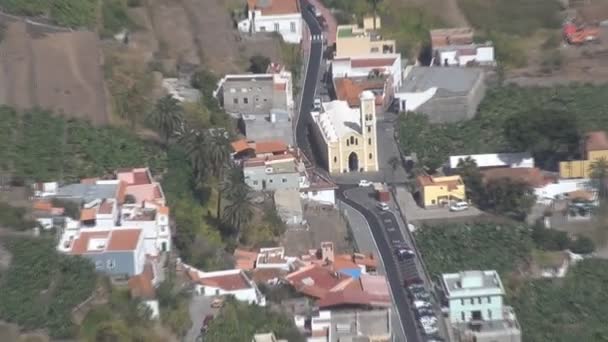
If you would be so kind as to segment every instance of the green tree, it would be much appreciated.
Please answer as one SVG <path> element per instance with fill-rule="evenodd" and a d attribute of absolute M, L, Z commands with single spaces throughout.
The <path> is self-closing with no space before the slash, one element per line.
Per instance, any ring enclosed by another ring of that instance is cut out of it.
<path fill-rule="evenodd" d="M 183 122 L 183 109 L 178 100 L 171 95 L 167 95 L 158 100 L 153 110 L 149 114 L 149 119 L 158 131 L 162 137 L 166 146 L 168 146 L 169 140 L 181 126 Z"/>
<path fill-rule="evenodd" d="M 190 130 L 189 132 L 184 133 L 181 137 L 181 142 L 184 146 L 186 152 L 196 176 L 196 179 L 199 183 L 203 181 L 211 171 L 210 168 L 208 151 L 209 137 L 207 131 Z"/>
<path fill-rule="evenodd" d="M 250 64 L 248 71 L 258 74 L 262 73 L 266 73 L 267 69 L 271 62 L 270 58 L 267 58 L 269 57 L 257 54 L 252 56 L 249 60 Z"/>
<path fill-rule="evenodd" d="M 600 199 L 605 199 L 608 195 L 607 181 L 608 179 L 608 160 L 603 157 L 592 162 L 589 167 L 589 171 L 591 180 L 594 187 L 598 192 Z"/>
<path fill-rule="evenodd" d="M 462 177 L 465 184 L 467 198 L 477 204 L 481 203 L 485 195 L 485 188 L 483 182 L 482 176 L 476 163 L 475 160 L 468 156 L 467 158 L 459 160 L 457 167 L 458 167 L 458 172 Z"/>
<path fill-rule="evenodd" d="M 241 232 L 249 223 L 253 217 L 253 207 L 251 201 L 251 195 L 250 188 L 245 185 L 239 187 L 232 193 L 228 199 L 230 203 L 225 207 L 222 216 L 222 220 L 236 230 L 236 240 L 239 241 Z"/>
<path fill-rule="evenodd" d="M 248 187 L 244 182 L 244 177 L 242 169 L 237 166 L 234 166 L 227 170 L 226 174 L 220 186 L 222 190 L 224 197 L 229 199 L 234 197 L 240 192 L 242 187 Z"/>
<path fill-rule="evenodd" d="M 528 185 L 522 182 L 514 181 L 507 178 L 503 178 L 489 181 L 486 185 L 485 195 L 480 204 L 482 209 L 487 209 L 506 216 L 519 220 L 523 220 L 531 208 L 535 200 L 534 190 Z"/>
<path fill-rule="evenodd" d="M 571 242 L 569 248 L 573 253 L 582 254 L 588 254 L 593 253 L 595 249 L 595 245 L 593 241 L 589 237 L 583 236 L 578 236 L 576 239 Z"/>
<path fill-rule="evenodd" d="M 367 2 L 371 4 L 373 11 L 373 16 L 374 14 L 373 21 L 373 29 L 376 30 L 377 28 L 376 21 L 378 5 L 382 0 L 367 0 Z"/>

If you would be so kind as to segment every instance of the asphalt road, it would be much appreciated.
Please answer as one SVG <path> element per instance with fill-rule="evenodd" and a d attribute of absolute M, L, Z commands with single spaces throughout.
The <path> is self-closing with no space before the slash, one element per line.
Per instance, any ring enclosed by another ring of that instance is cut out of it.
<path fill-rule="evenodd" d="M 421 342 L 422 340 L 417 327 L 417 321 L 410 307 L 410 303 L 403 286 L 403 279 L 419 275 L 416 264 L 414 259 L 399 261 L 393 253 L 392 240 L 402 244 L 407 244 L 401 232 L 395 215 L 390 211 L 383 212 L 376 208 L 373 208 L 368 205 L 362 205 L 360 199 L 355 200 L 349 196 L 349 187 L 341 187 L 337 192 L 338 199 L 346 203 L 363 214 L 370 225 L 373 237 L 377 245 L 386 270 L 386 276 L 392 291 L 395 308 L 398 310 L 399 316 L 406 335 L 407 342 Z"/>
<path fill-rule="evenodd" d="M 323 41 L 318 39 L 312 39 L 302 92 L 299 113 L 296 119 L 296 142 L 298 146 L 306 155 L 312 163 L 316 160 L 311 148 L 309 136 L 309 128 L 312 123 L 312 118 L 310 113 L 314 100 L 323 51 Z M 310 11 L 306 7 L 306 2 L 302 0 L 302 15 L 304 20 L 310 31 L 311 37 L 322 35 L 322 28 Z"/>

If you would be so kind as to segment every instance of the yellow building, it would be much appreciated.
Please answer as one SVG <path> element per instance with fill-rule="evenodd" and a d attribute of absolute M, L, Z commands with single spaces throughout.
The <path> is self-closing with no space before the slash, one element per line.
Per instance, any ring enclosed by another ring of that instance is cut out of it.
<path fill-rule="evenodd" d="M 585 137 L 583 145 L 583 155 L 587 158 L 583 160 L 561 161 L 559 166 L 560 178 L 589 178 L 590 168 L 593 162 L 603 158 L 608 159 L 608 137 L 604 131 L 597 131 L 588 133 Z"/>
<path fill-rule="evenodd" d="M 460 175 L 440 177 L 434 177 L 426 175 L 417 176 L 417 183 L 422 203 L 425 208 L 440 206 L 448 203 L 452 201 L 465 201 L 466 199 L 465 186 Z"/>
<path fill-rule="evenodd" d="M 345 57 L 350 57 L 373 54 L 387 54 L 396 52 L 395 40 L 382 40 L 381 36 L 373 29 L 373 17 L 366 17 L 363 22 L 363 28 L 356 25 L 340 25 L 337 27 L 336 44 L 336 58 Z M 376 18 L 376 29 L 380 29 L 380 17 Z"/>
<path fill-rule="evenodd" d="M 378 171 L 376 124 L 375 95 L 369 91 L 364 91 L 359 96 L 361 105 L 358 109 L 350 108 L 346 101 L 333 101 L 322 104 L 321 112 L 311 112 L 314 124 L 313 137 L 318 148 L 318 153 L 325 164 L 328 171 L 333 174 L 351 172 L 369 172 Z"/>

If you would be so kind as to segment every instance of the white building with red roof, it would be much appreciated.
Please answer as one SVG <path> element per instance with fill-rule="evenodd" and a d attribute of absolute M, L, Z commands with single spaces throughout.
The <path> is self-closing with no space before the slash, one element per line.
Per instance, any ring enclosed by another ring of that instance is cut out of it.
<path fill-rule="evenodd" d="M 376 54 L 370 55 L 354 56 L 336 57 L 331 63 L 331 70 L 334 81 L 341 78 L 367 78 L 371 76 L 379 77 L 380 76 L 392 76 L 392 85 L 395 91 L 402 85 L 402 62 L 401 55 L 397 53 L 395 54 L 384 54 L 380 55 Z"/>
<path fill-rule="evenodd" d="M 247 0 L 247 18 L 238 23 L 238 27 L 239 31 L 251 34 L 261 32 L 275 32 L 281 35 L 285 42 L 295 44 L 299 44 L 302 39 L 302 17 L 300 11 L 299 2 L 296 0 Z"/>
<path fill-rule="evenodd" d="M 237 300 L 262 306 L 266 306 L 266 299 L 257 286 L 241 269 L 234 269 L 210 272 L 205 272 L 183 263 L 180 265 L 193 283 L 195 287 L 195 293 L 199 295 L 212 297 L 230 295 L 234 296 Z"/>
<path fill-rule="evenodd" d="M 142 273 L 145 263 L 146 257 L 143 240 L 144 235 L 141 229 L 122 229 L 118 230 L 80 231 L 77 236 L 66 244 L 60 246 L 63 251 L 69 254 L 82 256 L 91 260 L 94 264 L 96 270 L 110 275 L 121 276 L 132 276 Z"/>

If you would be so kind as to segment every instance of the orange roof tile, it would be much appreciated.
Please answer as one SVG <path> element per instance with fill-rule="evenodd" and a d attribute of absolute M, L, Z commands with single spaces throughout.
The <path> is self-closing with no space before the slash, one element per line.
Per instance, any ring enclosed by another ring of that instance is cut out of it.
<path fill-rule="evenodd" d="M 50 212 L 51 211 L 53 207 L 50 201 L 41 200 L 37 200 L 33 202 L 33 209 L 35 210 L 46 211 Z"/>
<path fill-rule="evenodd" d="M 106 238 L 110 235 L 110 231 L 98 231 L 96 232 L 82 232 L 73 242 L 71 250 L 71 254 L 79 255 L 87 252 L 88 248 L 89 240 L 96 238 Z"/>
<path fill-rule="evenodd" d="M 252 148 L 249 144 L 246 139 L 241 139 L 232 142 L 231 145 L 234 152 L 239 153 Z"/>
<path fill-rule="evenodd" d="M 220 275 L 213 277 L 199 277 L 198 282 L 204 285 L 209 286 L 216 287 L 222 289 L 226 291 L 230 291 L 249 288 L 252 286 L 247 281 L 242 273 L 235 273 L 233 274 Z"/>
<path fill-rule="evenodd" d="M 96 216 L 97 210 L 96 208 L 85 208 L 80 211 L 80 221 L 87 221 L 94 220 Z"/>
<path fill-rule="evenodd" d="M 339 100 L 346 101 L 350 107 L 356 107 L 360 106 L 360 100 L 359 96 L 363 91 L 371 89 L 380 88 L 384 89 L 384 81 L 376 81 L 356 82 L 349 78 L 338 78 L 334 80 L 336 91 L 336 95 Z M 376 96 L 376 105 L 382 105 L 382 96 Z"/>
<path fill-rule="evenodd" d="M 533 187 L 541 187 L 553 182 L 553 178 L 545 176 L 541 170 L 537 168 L 495 168 L 481 171 L 484 181 L 496 180 L 506 178 L 511 180 L 525 183 Z"/>
<path fill-rule="evenodd" d="M 159 214 L 168 215 L 170 214 L 170 208 L 166 206 L 159 206 L 157 209 L 157 210 Z"/>
<path fill-rule="evenodd" d="M 287 151 L 288 147 L 286 143 L 280 140 L 269 140 L 267 141 L 260 141 L 255 143 L 255 150 L 256 154 L 273 153 L 283 152 Z"/>
<path fill-rule="evenodd" d="M 297 0 L 265 0 L 264 2 L 269 3 L 264 7 L 261 0 L 247 0 L 249 10 L 257 9 L 260 10 L 263 15 L 278 15 L 295 14 L 300 12 Z"/>
<path fill-rule="evenodd" d="M 240 249 L 236 249 L 234 252 L 235 264 L 235 268 L 243 270 L 250 270 L 254 269 L 258 253 L 244 250 Z"/>
<path fill-rule="evenodd" d="M 113 202 L 109 201 L 104 199 L 100 205 L 99 204 L 98 213 L 101 214 L 108 214 L 112 213 L 113 207 Z"/>
<path fill-rule="evenodd" d="M 418 184 L 422 186 L 447 186 L 449 190 L 455 190 L 458 186 L 463 184 L 462 180 L 459 178 L 456 180 L 441 180 L 437 178 L 427 175 L 418 175 L 417 180 Z"/>
<path fill-rule="evenodd" d="M 127 251 L 136 249 L 139 242 L 140 234 L 141 236 L 142 230 L 140 229 L 116 229 L 111 232 L 110 238 L 106 250 L 109 251 Z"/>
<path fill-rule="evenodd" d="M 128 283 L 131 292 L 131 296 L 136 298 L 153 299 L 155 296 L 155 290 L 152 282 L 154 278 L 154 273 L 153 268 L 151 264 L 147 263 L 144 267 L 143 272 L 138 275 L 129 278 Z"/>
<path fill-rule="evenodd" d="M 608 150 L 608 137 L 604 131 L 596 131 L 594 132 L 590 132 L 586 134 L 585 141 L 585 151 L 589 151 Z"/>

